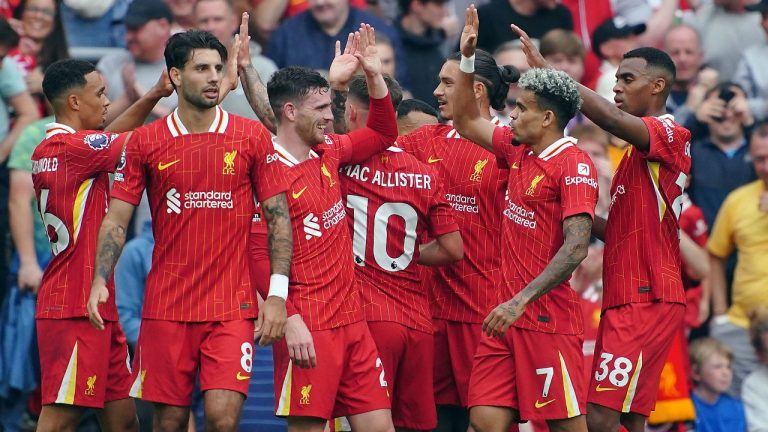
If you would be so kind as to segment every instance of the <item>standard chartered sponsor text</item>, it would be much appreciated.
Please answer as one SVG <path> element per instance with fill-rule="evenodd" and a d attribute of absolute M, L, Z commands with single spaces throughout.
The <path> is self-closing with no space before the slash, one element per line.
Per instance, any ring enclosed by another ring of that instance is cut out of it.
<path fill-rule="evenodd" d="M 198 209 L 202 208 L 215 209 L 233 209 L 233 203 L 231 191 L 224 192 L 216 191 L 200 191 L 196 192 L 188 192 L 184 194 L 184 208 L 191 209 Z"/>
<path fill-rule="evenodd" d="M 340 199 L 334 206 L 327 210 L 323 212 L 322 217 L 323 222 L 323 226 L 326 230 L 337 224 L 346 217 L 346 213 L 343 204 Z"/>
<path fill-rule="evenodd" d="M 535 218 L 535 212 L 526 209 L 510 200 L 507 207 L 503 212 L 505 216 L 515 223 L 524 227 L 532 229 L 535 229 L 537 224 Z"/>
<path fill-rule="evenodd" d="M 475 196 L 469 196 L 458 194 L 446 193 L 445 196 L 446 199 L 455 211 L 471 213 L 479 213 L 479 207 Z"/>

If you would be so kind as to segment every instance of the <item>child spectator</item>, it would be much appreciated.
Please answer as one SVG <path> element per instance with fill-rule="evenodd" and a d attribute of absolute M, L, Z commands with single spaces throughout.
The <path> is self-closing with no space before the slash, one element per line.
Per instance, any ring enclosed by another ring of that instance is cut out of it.
<path fill-rule="evenodd" d="M 742 389 L 742 398 L 746 412 L 747 422 L 749 432 L 763 432 L 768 431 L 768 313 L 764 309 L 753 317 L 751 325 L 751 340 L 760 361 L 760 366 L 744 379 Z"/>
<path fill-rule="evenodd" d="M 732 365 L 733 354 L 725 345 L 713 338 L 702 338 L 694 341 L 689 348 L 693 380 L 695 386 L 692 395 L 696 412 L 696 432 L 729 432 L 746 431 L 746 422 L 744 408 L 741 402 L 726 394 L 731 385 L 733 377 Z"/>

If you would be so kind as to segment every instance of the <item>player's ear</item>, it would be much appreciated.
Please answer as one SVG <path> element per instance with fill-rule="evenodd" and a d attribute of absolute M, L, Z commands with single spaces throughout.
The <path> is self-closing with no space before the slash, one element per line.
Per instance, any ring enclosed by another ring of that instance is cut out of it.
<path fill-rule="evenodd" d="M 543 114 L 542 125 L 543 129 L 549 127 L 554 123 L 556 122 L 556 117 L 554 112 L 550 110 L 546 110 Z"/>
<path fill-rule="evenodd" d="M 175 90 L 180 84 L 181 80 L 180 74 L 181 76 L 181 71 L 177 68 L 173 67 L 168 71 L 170 80 Z"/>
<path fill-rule="evenodd" d="M 487 90 L 486 86 L 482 83 L 477 81 L 474 81 L 473 86 L 473 90 L 475 99 L 481 98 L 479 99 L 481 99 L 487 94 Z"/>
<path fill-rule="evenodd" d="M 297 108 L 296 107 L 293 103 L 289 102 L 285 104 L 284 103 L 282 110 L 282 117 L 285 118 L 290 121 L 295 121 L 296 117 Z"/>
<path fill-rule="evenodd" d="M 662 77 L 658 77 L 653 80 L 651 93 L 654 95 L 661 94 L 665 89 L 667 85 L 667 80 Z"/>
<path fill-rule="evenodd" d="M 345 113 L 348 117 L 348 121 L 354 121 L 357 119 L 358 115 L 356 107 L 352 104 L 348 103 L 346 105 Z"/>
<path fill-rule="evenodd" d="M 66 96 L 66 103 L 69 108 L 73 111 L 79 111 L 80 109 L 80 105 L 78 96 L 75 94 L 70 94 Z"/>

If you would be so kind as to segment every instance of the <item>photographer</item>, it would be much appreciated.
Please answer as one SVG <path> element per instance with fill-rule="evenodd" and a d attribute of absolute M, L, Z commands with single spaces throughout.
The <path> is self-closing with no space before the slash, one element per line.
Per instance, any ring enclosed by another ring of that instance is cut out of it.
<path fill-rule="evenodd" d="M 754 120 L 748 104 L 745 93 L 739 86 L 733 83 L 722 83 L 709 90 L 695 114 L 695 122 L 700 124 L 688 126 L 691 131 L 698 130 L 698 134 L 692 136 L 691 156 L 692 160 L 690 194 L 693 201 L 702 209 L 707 224 L 711 227 L 724 198 L 734 189 L 752 181 L 756 178 L 749 155 L 748 140 L 749 133 L 754 124 Z"/>

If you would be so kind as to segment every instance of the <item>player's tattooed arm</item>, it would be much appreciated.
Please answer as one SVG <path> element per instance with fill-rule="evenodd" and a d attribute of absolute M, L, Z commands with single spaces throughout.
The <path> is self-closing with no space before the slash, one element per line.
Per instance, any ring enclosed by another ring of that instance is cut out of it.
<path fill-rule="evenodd" d="M 605 227 L 607 223 L 607 219 L 596 215 L 592 227 L 592 235 L 598 239 L 604 242 L 605 234 Z"/>
<path fill-rule="evenodd" d="M 332 89 L 332 111 L 334 119 L 334 133 L 339 134 L 344 134 L 348 132 L 345 117 L 345 106 L 348 95 L 347 90 Z"/>
<path fill-rule="evenodd" d="M 578 266 L 587 256 L 592 227 L 592 219 L 588 214 L 582 213 L 566 218 L 563 222 L 564 243 L 540 275 L 530 282 L 526 288 L 520 293 L 523 301 L 528 304 L 547 293 L 568 278 Z"/>
<path fill-rule="evenodd" d="M 110 203 L 109 210 L 102 223 L 98 234 L 94 277 L 89 298 L 86 306 L 91 324 L 99 330 L 103 329 L 104 325 L 98 310 L 99 305 L 106 303 L 109 296 L 106 286 L 108 280 L 113 271 L 125 243 L 126 237 L 126 229 L 133 213 L 135 206 L 120 200 L 112 199 Z"/>
<path fill-rule="evenodd" d="M 268 245 L 271 269 L 271 274 L 281 274 L 289 277 L 293 246 L 290 218 L 287 201 L 285 193 L 284 192 L 262 201 L 262 209 L 268 228 Z"/>
<path fill-rule="evenodd" d="M 241 69 L 240 78 L 247 99 L 252 109 L 267 129 L 276 135 L 277 129 L 277 124 L 275 115 L 270 105 L 266 87 L 255 68 L 251 64 L 249 66 Z"/>

